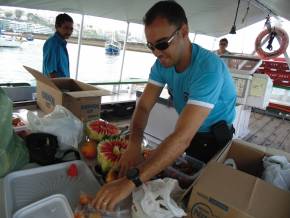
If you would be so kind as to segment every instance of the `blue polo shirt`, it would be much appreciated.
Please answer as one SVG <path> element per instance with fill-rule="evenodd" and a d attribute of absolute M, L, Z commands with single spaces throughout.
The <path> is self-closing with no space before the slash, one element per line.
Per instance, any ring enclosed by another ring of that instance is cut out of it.
<path fill-rule="evenodd" d="M 57 73 L 57 77 L 70 77 L 69 64 L 69 58 L 66 46 L 67 43 L 56 31 L 55 34 L 48 39 L 45 43 L 43 47 L 43 74 L 47 76 L 48 76 L 49 73 L 55 72 Z"/>
<path fill-rule="evenodd" d="M 192 54 L 190 66 L 183 72 L 176 72 L 175 67 L 166 68 L 162 66 L 158 58 L 153 66 L 152 66 L 149 78 L 149 83 L 162 87 L 166 85 L 172 95 L 175 109 L 180 114 L 185 106 L 188 104 L 192 104 L 210 108 L 211 110 L 208 116 L 200 128 L 198 132 L 209 132 L 212 125 L 221 120 L 225 120 L 229 125 L 233 123 L 235 116 L 236 94 L 236 90 L 233 79 L 224 62 L 215 54 L 195 44 L 192 44 Z"/>

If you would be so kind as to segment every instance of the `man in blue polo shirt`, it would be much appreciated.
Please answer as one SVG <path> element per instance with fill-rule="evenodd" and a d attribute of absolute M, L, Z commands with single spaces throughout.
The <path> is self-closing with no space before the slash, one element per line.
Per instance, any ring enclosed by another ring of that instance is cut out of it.
<path fill-rule="evenodd" d="M 73 19 L 69 15 L 65 14 L 60 14 L 56 17 L 55 26 L 56 31 L 54 35 L 49 38 L 45 43 L 43 47 L 43 74 L 49 78 L 64 77 L 70 77 L 69 64 L 69 59 L 68 52 L 66 47 L 67 43 L 66 39 L 70 37 L 73 31 Z"/>
<path fill-rule="evenodd" d="M 224 62 L 215 54 L 195 44 L 191 43 L 188 36 L 189 32 L 187 20 L 184 10 L 176 1 L 159 1 L 145 14 L 144 21 L 147 44 L 157 59 L 151 70 L 148 83 L 135 109 L 130 128 L 131 132 L 128 147 L 119 162 L 120 171 L 118 180 L 104 185 L 96 195 L 94 202 L 95 207 L 102 210 L 112 210 L 118 202 L 125 198 L 137 187 L 149 180 L 171 164 L 186 151 L 190 155 L 206 162 L 211 158 L 231 140 L 233 133 L 232 125 L 235 115 L 236 92 L 234 83 Z M 157 148 L 147 161 L 143 162 L 141 143 L 150 112 L 157 100 L 162 90 L 166 84 L 173 98 L 174 106 L 179 114 L 175 129 Z"/>

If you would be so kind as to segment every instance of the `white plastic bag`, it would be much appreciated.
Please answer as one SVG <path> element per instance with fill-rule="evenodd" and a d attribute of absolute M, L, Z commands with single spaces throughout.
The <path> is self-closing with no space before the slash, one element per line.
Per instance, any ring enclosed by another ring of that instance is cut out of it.
<path fill-rule="evenodd" d="M 272 183 L 273 185 L 282 189 L 290 191 L 290 164 L 285 156 L 273 156 L 269 157 L 264 157 L 263 159 L 264 171 L 262 177 L 265 181 Z"/>
<path fill-rule="evenodd" d="M 167 218 L 181 217 L 186 216 L 186 214 L 183 209 L 179 208 L 174 200 L 178 199 L 182 195 L 183 191 L 179 186 L 177 180 L 169 178 L 165 178 L 163 179 L 159 179 L 147 182 L 148 183 L 144 184 L 135 191 L 134 190 L 133 195 L 132 218 Z"/>
<path fill-rule="evenodd" d="M 78 148 L 78 145 L 82 139 L 83 131 L 83 125 L 81 121 L 76 117 L 67 109 L 60 105 L 56 105 L 54 111 L 46 115 L 42 118 L 40 118 L 31 111 L 28 112 L 27 117 L 29 123 L 28 128 L 32 130 L 32 132 L 43 132 L 52 134 L 57 136 L 58 141 L 60 149 L 64 150 L 72 147 Z"/>

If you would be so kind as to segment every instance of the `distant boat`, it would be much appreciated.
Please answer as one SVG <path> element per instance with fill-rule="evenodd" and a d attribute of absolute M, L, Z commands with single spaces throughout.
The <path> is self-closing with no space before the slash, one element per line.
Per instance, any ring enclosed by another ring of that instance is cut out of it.
<path fill-rule="evenodd" d="M 119 55 L 120 53 L 121 47 L 121 43 L 117 41 L 113 40 L 108 40 L 110 41 L 106 41 L 105 46 L 105 50 L 106 54 L 111 55 Z"/>
<path fill-rule="evenodd" d="M 14 36 L 4 35 L 0 35 L 0 47 L 12 47 L 17 48 L 15 47 L 20 47 L 23 41 L 22 42 L 22 38 L 18 38 Z"/>
<path fill-rule="evenodd" d="M 27 41 L 33 41 L 34 40 L 34 36 L 31 34 L 27 34 L 25 37 Z"/>

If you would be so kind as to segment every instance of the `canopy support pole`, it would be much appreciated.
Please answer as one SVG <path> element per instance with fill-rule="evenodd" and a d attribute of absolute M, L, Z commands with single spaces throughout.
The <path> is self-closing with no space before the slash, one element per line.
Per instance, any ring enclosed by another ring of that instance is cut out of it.
<path fill-rule="evenodd" d="M 76 71 L 75 78 L 77 81 L 78 77 L 79 63 L 80 55 L 82 40 L 83 27 L 84 19 L 84 14 L 82 14 L 81 24 L 78 38 L 78 51 L 77 56 Z"/>
<path fill-rule="evenodd" d="M 214 51 L 215 45 L 217 41 L 217 38 L 214 38 L 212 45 L 212 46 L 211 50 Z"/>
<path fill-rule="evenodd" d="M 123 70 L 124 66 L 125 52 L 126 54 L 125 50 L 126 52 L 126 45 L 129 33 L 129 27 L 130 23 L 128 22 L 127 21 L 127 26 L 126 35 L 123 47 L 123 53 L 122 57 L 121 70 L 119 80 L 118 82 L 120 83 L 122 79 Z M 119 94 L 120 90 L 120 86 L 121 86 L 119 83 L 118 88 L 117 94 Z"/>
<path fill-rule="evenodd" d="M 194 36 L 192 42 L 195 43 L 196 38 L 197 34 L 195 31 Z"/>
<path fill-rule="evenodd" d="M 290 59 L 288 54 L 287 51 L 284 53 L 284 56 L 288 65 L 289 70 L 290 68 Z"/>

